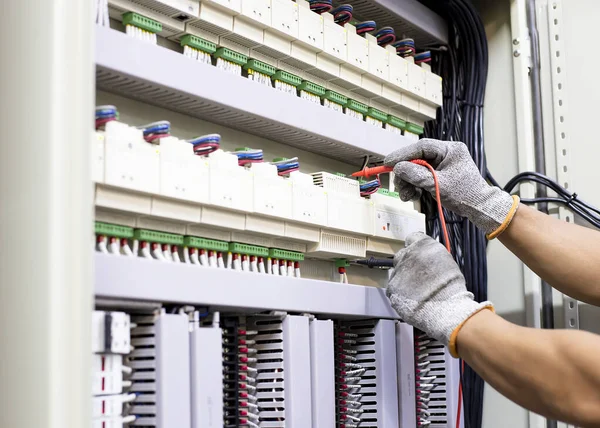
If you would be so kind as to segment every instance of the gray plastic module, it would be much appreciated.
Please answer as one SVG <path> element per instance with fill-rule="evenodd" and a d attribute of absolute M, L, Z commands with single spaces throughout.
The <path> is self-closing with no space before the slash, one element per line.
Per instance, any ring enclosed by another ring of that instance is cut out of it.
<path fill-rule="evenodd" d="M 335 367 L 334 344 L 334 328 L 333 321 L 329 320 L 312 320 L 310 323 L 310 354 L 312 390 L 312 426 L 320 428 L 335 428 L 336 424 L 335 399 Z"/>

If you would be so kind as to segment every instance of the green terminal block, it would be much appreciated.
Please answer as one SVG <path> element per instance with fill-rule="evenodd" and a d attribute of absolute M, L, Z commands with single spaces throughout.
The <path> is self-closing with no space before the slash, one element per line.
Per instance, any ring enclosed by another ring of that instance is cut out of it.
<path fill-rule="evenodd" d="M 229 243 L 224 241 L 213 240 L 202 238 L 190 236 L 186 236 L 184 239 L 184 246 L 189 247 L 208 250 L 212 251 L 227 252 L 229 249 Z"/>
<path fill-rule="evenodd" d="M 275 259 L 291 261 L 304 261 L 304 254 L 302 253 L 292 251 L 277 249 L 269 249 L 269 257 Z"/>
<path fill-rule="evenodd" d="M 268 257 L 269 253 L 269 248 L 251 245 L 239 243 L 229 243 L 229 252 L 238 254 L 249 255 L 260 257 Z"/>
<path fill-rule="evenodd" d="M 293 86 L 297 87 L 302 84 L 302 79 L 299 77 L 293 74 L 289 73 L 285 71 L 279 70 L 272 76 L 273 80 L 278 81 L 289 84 Z"/>
<path fill-rule="evenodd" d="M 345 267 L 343 268 L 350 266 L 350 263 L 346 260 L 348 259 L 337 259 L 336 258 L 335 263 L 336 268 Z"/>
<path fill-rule="evenodd" d="M 345 105 L 346 108 L 350 109 L 359 113 L 366 114 L 367 114 L 369 110 L 368 106 L 364 104 L 352 99 L 348 99 Z"/>
<path fill-rule="evenodd" d="M 221 58 L 224 60 L 243 66 L 248 62 L 248 57 L 245 55 L 239 53 L 227 48 L 222 47 L 217 49 L 213 55 L 214 58 Z"/>
<path fill-rule="evenodd" d="M 142 29 L 152 33 L 158 33 L 162 31 L 162 25 L 161 23 L 146 17 L 133 12 L 128 12 L 122 15 L 122 19 L 123 25 L 131 25 Z"/>
<path fill-rule="evenodd" d="M 215 43 L 206 40 L 196 36 L 190 34 L 186 34 L 188 35 L 183 36 L 180 42 L 181 46 L 188 46 L 195 49 L 211 54 L 216 53 L 217 47 Z"/>
<path fill-rule="evenodd" d="M 336 92 L 329 90 L 328 89 L 322 97 L 332 102 L 345 106 L 348 102 L 348 98 Z"/>
<path fill-rule="evenodd" d="M 241 148 L 237 148 L 236 147 L 235 152 L 245 152 L 254 150 L 256 150 L 248 147 L 239 147 Z"/>
<path fill-rule="evenodd" d="M 399 198 L 399 193 L 397 192 L 389 191 L 389 190 L 384 188 L 380 188 L 377 192 L 377 193 L 382 195 L 391 197 L 395 198 Z"/>
<path fill-rule="evenodd" d="M 167 233 L 156 231 L 141 229 L 136 229 L 134 233 L 134 238 L 140 241 L 146 241 L 156 243 L 164 244 L 177 245 L 182 246 L 184 241 L 184 236 Z"/>
<path fill-rule="evenodd" d="M 407 125 L 406 121 L 403 120 L 397 117 L 392 115 L 388 115 L 387 120 L 386 122 L 390 125 L 400 129 L 405 130 Z"/>
<path fill-rule="evenodd" d="M 271 161 L 274 162 L 279 162 L 288 160 L 290 158 L 281 157 L 277 157 L 279 158 L 275 158 Z"/>
<path fill-rule="evenodd" d="M 111 224 L 99 222 L 95 222 L 95 231 L 96 235 L 103 235 L 111 237 L 124 238 L 128 239 L 133 238 L 134 234 L 133 228 L 129 227 Z"/>
<path fill-rule="evenodd" d="M 386 122 L 387 120 L 387 114 L 382 111 L 372 107 L 370 107 L 367 112 L 367 116 L 380 121 L 382 122 Z"/>
<path fill-rule="evenodd" d="M 418 125 L 412 123 L 408 123 L 405 130 L 408 132 L 418 135 L 422 135 L 424 132 L 424 128 Z"/>
<path fill-rule="evenodd" d="M 244 69 L 248 71 L 251 70 L 255 72 L 270 76 L 273 76 L 277 71 L 275 67 L 261 61 L 253 59 L 249 59 L 245 65 L 244 64 Z"/>
<path fill-rule="evenodd" d="M 324 96 L 326 92 L 325 88 L 319 85 L 313 83 L 309 81 L 303 81 L 298 87 L 299 90 L 307 92 L 316 95 L 320 97 Z"/>
<path fill-rule="evenodd" d="M 334 175 L 345 178 L 347 177 L 346 174 L 338 172 L 336 172 L 332 174 Z"/>

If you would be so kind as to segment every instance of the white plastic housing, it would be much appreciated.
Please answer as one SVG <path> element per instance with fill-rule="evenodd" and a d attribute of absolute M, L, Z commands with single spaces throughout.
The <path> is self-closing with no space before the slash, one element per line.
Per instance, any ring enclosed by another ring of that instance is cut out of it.
<path fill-rule="evenodd" d="M 271 28 L 266 31 L 275 31 L 279 33 L 289 40 L 294 40 L 298 39 L 299 31 L 299 10 L 297 3 L 291 0 L 271 0 Z"/>
<path fill-rule="evenodd" d="M 384 48 L 377 44 L 377 40 L 374 36 L 368 35 L 366 37 L 368 44 L 368 71 L 371 75 L 384 81 L 389 81 L 389 52 Z"/>
<path fill-rule="evenodd" d="M 442 95 L 442 78 L 435 74 L 430 72 L 426 72 L 426 89 L 425 98 L 430 101 L 437 106 L 441 106 L 443 102 Z"/>
<path fill-rule="evenodd" d="M 109 417 L 117 417 L 121 415 L 123 411 L 123 395 L 111 395 L 109 396 L 99 396 L 93 398 L 92 407 L 92 418 Z"/>
<path fill-rule="evenodd" d="M 203 34 L 197 34 L 194 29 L 199 28 L 213 33 L 218 36 L 233 31 L 234 16 L 241 12 L 241 0 L 207 0 L 200 3 L 199 17 L 199 21 L 189 23 L 186 27 L 186 31 L 199 37 L 210 38 Z M 216 41 L 213 38 L 212 42 L 218 43 L 218 37 Z M 227 3 L 230 7 L 223 5 Z"/>
<path fill-rule="evenodd" d="M 374 194 L 372 197 L 374 213 L 373 217 L 374 223 L 374 236 L 394 240 L 404 241 L 409 234 L 416 232 L 425 232 L 425 216 L 415 210 L 411 204 L 403 202 L 399 199 L 394 197 L 378 194 Z"/>
<path fill-rule="evenodd" d="M 159 187 L 159 149 L 157 145 L 147 143 L 143 138 L 142 131 L 119 122 L 114 121 L 106 123 L 105 144 L 105 184 L 150 193 L 158 193 Z"/>
<path fill-rule="evenodd" d="M 261 28 L 267 28 L 271 26 L 271 0 L 241 0 L 241 16 L 252 21 Z"/>
<path fill-rule="evenodd" d="M 308 174 L 304 174 L 299 172 L 294 172 L 290 178 L 293 182 L 292 197 L 292 219 L 296 221 L 318 225 L 325 225 L 327 220 L 327 197 L 326 192 L 322 187 L 314 185 L 312 176 Z"/>
<path fill-rule="evenodd" d="M 340 256 L 357 257 L 365 257 L 367 241 L 365 237 L 351 235 L 349 234 L 326 230 L 321 230 L 319 242 L 313 245 L 308 245 L 307 252 L 311 257 L 326 258 L 339 258 Z"/>
<path fill-rule="evenodd" d="M 130 352 L 130 318 L 128 314 L 121 312 L 114 312 L 94 311 L 92 315 L 92 353 L 103 353 L 126 354 Z"/>
<path fill-rule="evenodd" d="M 293 42 L 293 45 L 302 44 L 311 48 L 318 52 L 322 51 L 324 48 L 324 20 L 322 16 L 310 10 L 307 1 L 301 0 L 304 4 L 298 3 L 298 25 L 299 29 L 297 42 Z"/>
<path fill-rule="evenodd" d="M 331 192 L 327 193 L 327 225 L 329 228 L 336 229 L 367 235 L 373 235 L 373 205 L 371 201 L 358 197 L 351 197 Z"/>
<path fill-rule="evenodd" d="M 217 7 L 225 10 L 233 15 L 236 15 L 241 13 L 242 0 L 202 0 L 202 1 L 200 6 L 204 5 L 209 5 Z"/>
<path fill-rule="evenodd" d="M 291 218 L 292 214 L 292 182 L 288 179 L 278 176 L 277 166 L 266 163 L 256 163 L 250 168 L 254 175 L 254 212 L 275 217 L 287 218 Z"/>
<path fill-rule="evenodd" d="M 114 354 L 106 354 L 102 355 L 92 355 L 92 395 L 111 395 L 122 393 L 123 387 L 122 356 Z"/>
<path fill-rule="evenodd" d="M 323 17 L 323 53 L 339 60 L 339 63 L 345 62 L 348 58 L 347 49 L 347 30 L 333 21 L 333 17 L 329 14 L 324 14 L 320 16 Z"/>
<path fill-rule="evenodd" d="M 251 171 L 238 165 L 238 161 L 237 156 L 219 150 L 219 151 L 212 153 L 209 159 L 210 173 L 210 185 L 209 198 L 210 204 L 231 209 L 248 212 L 252 212 L 253 208 L 253 177 Z"/>
<path fill-rule="evenodd" d="M 401 56 L 390 54 L 388 58 L 389 64 L 389 79 L 391 83 L 399 87 L 404 90 L 409 90 L 408 81 L 408 67 L 409 63 L 403 58 Z"/>
<path fill-rule="evenodd" d="M 192 145 L 185 141 L 172 137 L 161 139 L 160 152 L 160 194 L 163 196 L 197 202 L 207 203 L 209 199 L 209 171 L 207 158 L 201 157 L 194 154 Z"/>
<path fill-rule="evenodd" d="M 104 183 L 105 167 L 105 162 L 104 158 L 105 148 L 105 141 L 104 132 L 100 132 L 96 131 L 94 134 L 92 139 L 91 156 L 92 180 L 97 183 Z"/>
<path fill-rule="evenodd" d="M 420 97 L 425 98 L 426 92 L 426 71 L 422 68 L 414 63 L 408 62 L 408 76 L 409 90 L 416 95 Z"/>
<path fill-rule="evenodd" d="M 369 42 L 364 38 L 356 34 L 354 28 L 348 24 L 347 24 L 345 29 L 352 28 L 347 31 L 347 63 L 365 72 L 369 72 Z"/>

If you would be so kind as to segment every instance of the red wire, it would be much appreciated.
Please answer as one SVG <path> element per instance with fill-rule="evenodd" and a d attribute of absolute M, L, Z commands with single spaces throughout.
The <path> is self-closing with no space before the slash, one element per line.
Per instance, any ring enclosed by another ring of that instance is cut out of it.
<path fill-rule="evenodd" d="M 423 160 L 419 159 L 413 160 L 411 162 L 428 168 L 432 174 L 434 180 L 438 211 L 445 244 L 447 250 L 451 253 L 451 248 L 442 206 L 437 175 L 435 170 L 430 164 Z"/>
<path fill-rule="evenodd" d="M 450 254 L 451 252 L 451 248 L 441 201 L 438 179 L 436 171 L 430 164 L 423 160 L 419 159 L 411 161 L 412 163 L 423 166 L 429 169 L 433 177 L 434 181 L 436 196 L 438 210 L 441 226 L 443 233 L 446 248 Z M 459 380 L 458 405 L 457 409 L 456 428 L 460 428 L 462 400 L 462 376 Z M 464 361 L 461 361 L 462 367 L 462 372 L 464 372 Z"/>

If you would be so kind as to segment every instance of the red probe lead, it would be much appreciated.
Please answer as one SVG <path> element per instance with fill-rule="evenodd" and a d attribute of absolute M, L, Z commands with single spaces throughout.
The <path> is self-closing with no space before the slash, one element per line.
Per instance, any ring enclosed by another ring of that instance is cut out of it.
<path fill-rule="evenodd" d="M 430 164 L 425 161 L 420 159 L 409 161 L 413 163 L 428 168 L 432 174 L 434 180 L 436 197 L 437 199 L 437 204 L 441 226 L 443 232 L 444 242 L 447 250 L 451 253 L 451 248 L 441 202 L 439 195 L 440 194 L 438 181 L 436 171 Z M 385 166 L 379 166 L 371 168 L 366 167 L 362 170 L 352 174 L 352 177 L 367 177 L 376 176 L 380 174 L 393 172 L 393 167 Z"/>

